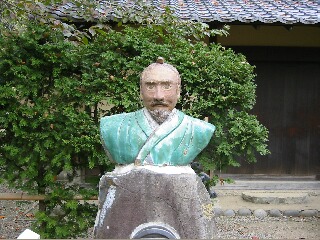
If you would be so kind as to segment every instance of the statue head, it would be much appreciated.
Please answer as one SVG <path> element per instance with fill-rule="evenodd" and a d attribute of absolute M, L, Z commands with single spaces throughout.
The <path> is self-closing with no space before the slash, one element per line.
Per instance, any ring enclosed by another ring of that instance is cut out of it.
<path fill-rule="evenodd" d="M 163 58 L 159 57 L 156 63 L 153 63 L 144 69 L 141 75 L 140 82 L 140 96 L 143 102 L 143 104 L 148 110 L 154 118 L 154 114 L 159 115 L 168 115 L 175 107 L 180 96 L 180 92 L 181 80 L 179 73 L 175 67 L 171 65 L 164 62 Z"/>

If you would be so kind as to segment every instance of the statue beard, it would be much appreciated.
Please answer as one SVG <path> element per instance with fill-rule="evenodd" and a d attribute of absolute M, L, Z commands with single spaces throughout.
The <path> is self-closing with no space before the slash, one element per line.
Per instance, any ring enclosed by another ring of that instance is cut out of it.
<path fill-rule="evenodd" d="M 170 115 L 171 111 L 167 110 L 161 110 L 157 109 L 155 110 L 149 110 L 149 112 L 151 116 L 158 124 L 162 124 L 168 117 Z"/>

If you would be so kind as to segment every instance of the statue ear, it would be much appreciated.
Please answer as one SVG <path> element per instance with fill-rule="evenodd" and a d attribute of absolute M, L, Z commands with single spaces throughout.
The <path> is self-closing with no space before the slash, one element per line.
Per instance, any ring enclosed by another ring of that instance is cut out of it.
<path fill-rule="evenodd" d="M 182 85 L 178 84 L 177 93 L 177 97 L 179 100 L 181 91 L 181 86 Z"/>

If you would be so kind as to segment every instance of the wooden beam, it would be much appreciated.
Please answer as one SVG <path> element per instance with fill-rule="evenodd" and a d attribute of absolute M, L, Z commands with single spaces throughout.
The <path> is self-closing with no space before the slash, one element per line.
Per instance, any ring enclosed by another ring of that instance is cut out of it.
<path fill-rule="evenodd" d="M 47 196 L 43 195 L 31 195 L 24 193 L 0 193 L 0 200 L 27 200 L 34 201 L 45 200 Z M 72 199 L 77 200 L 98 200 L 98 197 L 96 196 L 91 197 L 90 199 L 86 199 L 82 196 L 81 195 L 77 195 Z"/>

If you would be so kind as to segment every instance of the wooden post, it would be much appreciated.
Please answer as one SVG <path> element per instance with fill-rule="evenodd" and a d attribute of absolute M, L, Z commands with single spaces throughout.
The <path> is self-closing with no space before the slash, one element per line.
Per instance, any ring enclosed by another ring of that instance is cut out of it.
<path fill-rule="evenodd" d="M 214 175 L 214 171 L 210 169 L 209 171 L 209 175 L 211 179 Z M 209 122 L 209 118 L 207 116 L 206 118 L 205 116 L 204 121 Z"/>

